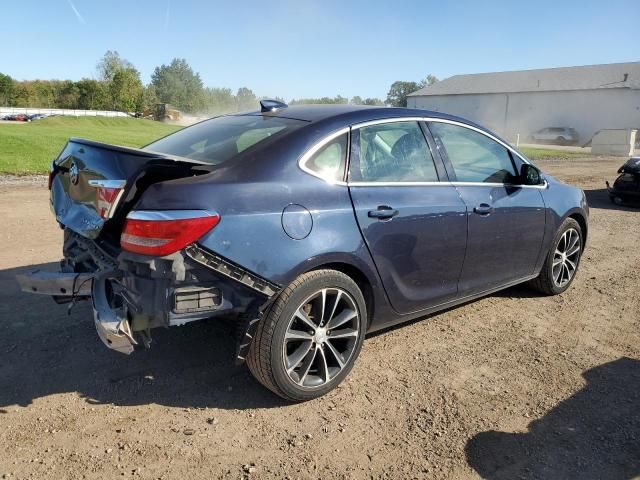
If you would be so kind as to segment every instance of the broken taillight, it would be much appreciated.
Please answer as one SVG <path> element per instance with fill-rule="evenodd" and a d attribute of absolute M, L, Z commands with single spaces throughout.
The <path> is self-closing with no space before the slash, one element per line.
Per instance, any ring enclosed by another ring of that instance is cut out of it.
<path fill-rule="evenodd" d="M 215 213 L 200 210 L 192 211 L 175 210 L 173 211 L 133 211 L 127 217 L 120 242 L 124 250 L 145 255 L 164 256 L 180 250 L 195 241 L 218 224 L 221 217 Z"/>
<path fill-rule="evenodd" d="M 117 203 L 118 197 L 124 189 L 116 188 L 96 187 L 96 207 L 99 214 L 103 219 L 108 219 L 112 216 L 112 212 Z"/>
<path fill-rule="evenodd" d="M 101 218 L 106 220 L 111 219 L 126 185 L 126 180 L 100 180 L 94 179 L 87 182 L 90 186 L 95 188 L 95 203 L 96 209 Z"/>

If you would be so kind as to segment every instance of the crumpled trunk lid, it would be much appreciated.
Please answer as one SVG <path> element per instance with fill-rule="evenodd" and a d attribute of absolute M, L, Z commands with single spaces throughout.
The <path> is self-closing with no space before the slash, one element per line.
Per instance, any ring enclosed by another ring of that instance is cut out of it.
<path fill-rule="evenodd" d="M 51 206 L 58 222 L 85 237 L 95 240 L 105 229 L 105 225 L 113 224 L 119 232 L 118 226 L 146 188 L 155 182 L 211 172 L 211 166 L 198 161 L 139 149 L 112 145 L 76 138 L 71 138 L 59 156 L 52 164 L 53 177 L 51 183 Z"/>

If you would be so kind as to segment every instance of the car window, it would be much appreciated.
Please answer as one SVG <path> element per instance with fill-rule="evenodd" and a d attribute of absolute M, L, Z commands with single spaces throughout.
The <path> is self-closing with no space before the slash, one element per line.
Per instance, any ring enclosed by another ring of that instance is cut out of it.
<path fill-rule="evenodd" d="M 447 156 L 454 169 L 458 182 L 504 183 L 518 183 L 517 175 L 509 152 L 505 147 L 488 137 L 471 129 L 451 124 L 438 122 L 431 122 L 430 129 L 439 138 L 445 150 Z"/>
<path fill-rule="evenodd" d="M 438 178 L 433 158 L 422 131 L 417 122 L 394 122 L 359 128 L 357 137 L 358 162 L 354 162 L 350 177 L 353 181 L 380 182 L 437 182 Z"/>
<path fill-rule="evenodd" d="M 270 138 L 278 137 L 294 130 L 306 124 L 306 122 L 287 118 L 256 115 L 229 115 L 215 118 L 193 125 L 161 139 L 145 147 L 147 150 L 190 158 L 217 165 L 235 158 L 240 153 Z"/>
<path fill-rule="evenodd" d="M 340 181 L 344 180 L 344 174 L 346 162 L 348 139 L 348 134 L 345 133 L 328 142 L 304 163 L 306 167 L 316 173 L 322 178 L 333 181 Z"/>

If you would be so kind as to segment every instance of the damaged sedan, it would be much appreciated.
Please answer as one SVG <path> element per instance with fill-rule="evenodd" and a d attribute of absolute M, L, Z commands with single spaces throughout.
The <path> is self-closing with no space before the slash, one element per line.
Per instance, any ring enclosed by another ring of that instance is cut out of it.
<path fill-rule="evenodd" d="M 188 127 L 138 150 L 72 138 L 52 165 L 49 180 L 51 207 L 65 237 L 60 272 L 34 272 L 18 277 L 24 291 L 51 295 L 60 303 L 90 300 L 97 333 L 107 347 L 126 354 L 151 345 L 153 328 L 179 326 L 197 320 L 229 319 L 237 331 L 236 355 L 263 385 L 289 401 L 304 401 L 323 395 L 337 386 L 351 370 L 367 333 L 431 314 L 525 281 L 547 296 L 565 292 L 576 276 L 588 231 L 588 209 L 583 192 L 546 175 L 504 141 L 482 127 L 459 118 L 429 111 L 341 105 L 325 106 L 290 106 L 274 101 L 263 101 L 259 111 L 222 116 Z"/>

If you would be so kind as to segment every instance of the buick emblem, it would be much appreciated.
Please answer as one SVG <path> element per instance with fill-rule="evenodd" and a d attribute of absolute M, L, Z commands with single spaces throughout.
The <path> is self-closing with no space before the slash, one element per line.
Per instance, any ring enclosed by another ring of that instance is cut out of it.
<path fill-rule="evenodd" d="M 77 165 L 74 163 L 72 163 L 70 168 L 69 171 L 71 183 L 74 185 L 78 185 L 79 175 L 79 171 Z"/>

